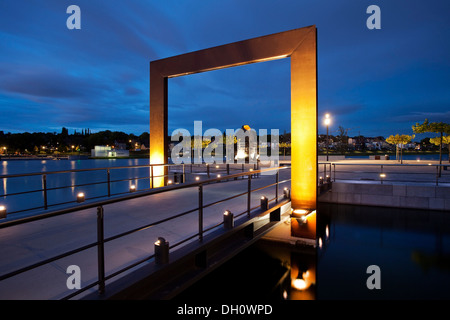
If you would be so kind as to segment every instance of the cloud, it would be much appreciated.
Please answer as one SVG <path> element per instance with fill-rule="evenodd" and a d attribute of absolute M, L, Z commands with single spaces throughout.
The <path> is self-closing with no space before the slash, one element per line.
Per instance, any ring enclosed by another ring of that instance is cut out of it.
<path fill-rule="evenodd" d="M 13 74 L 9 74 L 0 76 L 0 85 L 4 93 L 27 95 L 41 97 L 64 98 L 74 98 L 87 97 L 108 90 L 108 85 L 86 78 L 80 78 L 63 73 L 48 69 L 44 70 L 39 70 L 35 69 L 30 71 L 20 70 Z"/>
<path fill-rule="evenodd" d="M 391 122 L 409 122 L 413 124 L 417 122 L 422 123 L 426 118 L 431 122 L 443 122 L 450 123 L 450 111 L 416 111 L 401 115 L 398 115 L 390 119 Z"/>

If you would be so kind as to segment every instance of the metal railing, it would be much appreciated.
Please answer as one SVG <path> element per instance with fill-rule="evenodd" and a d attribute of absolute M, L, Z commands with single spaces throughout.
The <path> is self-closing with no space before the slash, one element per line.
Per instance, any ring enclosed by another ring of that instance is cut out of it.
<path fill-rule="evenodd" d="M 212 165 L 190 164 L 177 164 L 153 165 L 148 164 L 142 165 L 121 166 L 53 171 L 21 174 L 16 174 L 0 175 L 0 179 L 4 182 L 1 186 L 5 186 L 14 179 L 16 184 L 19 184 L 21 189 L 26 188 L 26 184 L 36 185 L 40 186 L 23 191 L 6 192 L 7 187 L 3 187 L 3 194 L 0 194 L 0 204 L 8 208 L 8 215 L 36 210 L 46 210 L 52 207 L 62 206 L 77 203 L 76 197 L 67 195 L 61 196 L 54 196 L 57 200 L 66 199 L 62 201 L 49 202 L 50 195 L 62 190 L 67 189 L 82 191 L 88 187 L 97 186 L 104 186 L 99 190 L 95 190 L 92 194 L 85 198 L 85 201 L 98 199 L 108 197 L 123 195 L 132 192 L 153 189 L 155 179 L 164 178 L 168 181 L 168 184 L 182 183 L 190 179 L 188 177 L 198 174 L 205 174 L 209 180 L 214 174 L 224 174 L 229 175 L 233 172 L 243 172 L 250 169 L 254 170 L 258 169 L 258 164 L 216 164 Z M 52 178 L 54 182 L 58 182 L 69 179 L 68 175 L 73 175 L 78 173 L 86 173 L 91 175 L 87 180 L 95 180 L 93 181 L 76 183 L 74 178 L 72 183 L 64 185 L 59 185 L 53 186 L 49 185 L 49 179 Z M 128 172 L 123 178 L 117 173 L 118 178 L 113 178 L 113 173 L 122 170 L 129 170 L 131 169 L 148 169 L 147 174 L 131 176 Z M 14 197 L 22 196 L 27 195 L 26 201 L 16 201 L 30 206 L 11 210 L 8 200 Z M 131 190 L 125 186 L 119 187 L 119 183 L 144 181 L 144 187 Z M 158 175 L 153 175 L 154 167 L 168 167 L 168 174 Z M 30 200 L 29 196 L 36 196 L 34 200 Z M 116 192 L 112 191 L 118 189 Z"/>
<path fill-rule="evenodd" d="M 332 181 L 363 181 L 369 183 L 377 183 L 381 184 L 386 183 L 399 183 L 432 184 L 436 186 L 446 184 L 450 184 L 450 164 L 421 164 L 405 163 L 401 164 L 387 163 L 380 164 L 374 163 L 356 163 L 322 162 L 318 164 L 319 173 L 330 177 Z"/>
<path fill-rule="evenodd" d="M 107 275 L 105 271 L 105 244 L 114 240 L 158 225 L 195 212 L 198 212 L 198 232 L 184 238 L 173 244 L 168 248 L 172 249 L 196 238 L 199 242 L 203 240 L 204 234 L 222 225 L 224 221 L 205 228 L 203 224 L 203 212 L 205 208 L 240 197 L 246 196 L 246 210 L 234 215 L 235 219 L 244 215 L 251 217 L 251 212 L 258 208 L 262 205 L 251 207 L 251 198 L 253 193 L 271 187 L 275 187 L 275 197 L 268 200 L 278 202 L 280 198 L 278 189 L 280 185 L 289 182 L 291 178 L 280 181 L 279 172 L 290 168 L 285 166 L 232 174 L 196 182 L 174 185 L 133 193 L 119 197 L 88 203 L 84 203 L 77 206 L 8 221 L 0 222 L 0 229 L 5 229 L 14 226 L 25 224 L 34 221 L 42 220 L 64 215 L 81 210 L 96 209 L 97 217 L 97 240 L 93 242 L 26 266 L 18 268 L 0 276 L 0 282 L 80 252 L 97 247 L 97 280 L 63 297 L 62 299 L 70 299 L 97 286 L 100 294 L 104 293 L 107 281 L 155 257 L 154 253 L 130 264 L 123 268 Z M 105 238 L 104 226 L 105 206 L 106 205 L 125 201 L 188 188 L 198 188 L 198 207 L 125 231 Z M 247 179 L 247 190 L 213 202 L 205 204 L 203 197 L 203 186 L 226 180 L 239 178 Z M 267 171 L 275 171 L 275 181 L 258 188 L 252 188 L 252 179 Z"/>

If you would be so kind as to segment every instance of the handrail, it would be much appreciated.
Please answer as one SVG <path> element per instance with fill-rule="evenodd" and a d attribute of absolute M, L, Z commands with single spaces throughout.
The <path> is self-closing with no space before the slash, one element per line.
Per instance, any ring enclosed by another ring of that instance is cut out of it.
<path fill-rule="evenodd" d="M 236 217 L 240 216 L 246 213 L 250 216 L 250 212 L 261 206 L 250 208 L 250 200 L 252 192 L 275 186 L 276 188 L 276 197 L 270 200 L 278 203 L 278 188 L 281 183 L 290 182 L 290 178 L 279 182 L 279 171 L 289 169 L 289 167 L 283 166 L 277 167 L 238 173 L 210 179 L 202 181 L 169 186 L 153 189 L 146 191 L 135 192 L 121 197 L 107 199 L 78 205 L 53 211 L 38 215 L 20 218 L 0 223 L 0 229 L 4 229 L 10 227 L 31 222 L 50 218 L 78 211 L 97 208 L 97 241 L 82 246 L 59 254 L 55 256 L 12 271 L 6 274 L 0 275 L 0 281 L 7 279 L 25 272 L 96 246 L 98 249 L 98 256 L 97 260 L 98 268 L 98 279 L 91 283 L 63 298 L 68 299 L 96 286 L 100 294 L 104 292 L 106 281 L 154 257 L 153 254 L 129 265 L 109 275 L 105 275 L 105 265 L 104 267 L 105 254 L 103 247 L 105 243 L 125 236 L 130 234 L 144 230 L 157 225 L 197 211 L 200 213 L 204 208 L 233 199 L 238 197 L 247 195 L 247 210 L 235 216 Z M 206 204 L 201 200 L 198 207 L 135 228 L 104 238 L 103 226 L 104 206 L 110 204 L 172 191 L 196 187 L 198 187 L 200 200 L 203 196 L 203 186 L 214 183 L 240 177 L 247 177 L 249 187 L 247 191 L 221 200 Z M 253 176 L 259 174 L 271 171 L 276 171 L 276 182 L 265 186 L 261 188 L 251 189 L 251 181 Z M 170 247 L 173 248 L 183 243 L 198 237 L 198 241 L 202 241 L 204 233 L 220 226 L 223 222 L 217 224 L 204 229 L 203 226 L 203 216 L 199 214 L 198 221 L 199 225 L 199 229 L 197 233 L 179 241 Z"/>
<path fill-rule="evenodd" d="M 98 198 L 115 196 L 127 193 L 129 191 L 111 193 L 111 186 L 116 183 L 124 182 L 128 181 L 149 179 L 149 187 L 143 190 L 153 189 L 154 183 L 154 179 L 159 178 L 164 178 L 169 177 L 170 172 L 166 174 L 157 175 L 153 174 L 153 167 L 164 167 L 173 168 L 182 167 L 183 182 L 186 176 L 200 173 L 193 171 L 193 165 L 201 167 L 201 164 L 151 164 L 124 166 L 118 166 L 94 168 L 74 169 L 68 170 L 48 171 L 19 174 L 0 175 L 0 179 L 26 178 L 31 177 L 41 177 L 42 183 L 42 187 L 36 189 L 0 194 L 3 198 L 28 194 L 35 193 L 42 193 L 41 205 L 37 206 L 38 203 L 34 203 L 31 207 L 17 209 L 13 211 L 9 210 L 8 215 L 41 209 L 47 210 L 48 208 L 77 202 L 76 199 L 53 203 L 49 203 L 48 198 L 48 192 L 51 191 L 73 188 L 87 187 L 104 184 L 107 185 L 107 191 L 99 195 L 85 199 L 90 200 Z M 95 181 L 86 183 L 74 183 L 67 185 L 52 187 L 47 186 L 47 176 L 70 173 L 91 172 L 101 172 L 106 171 L 106 180 Z M 111 179 L 111 173 L 113 170 L 130 169 L 141 169 L 143 168 L 150 168 L 151 171 L 150 176 L 140 176 L 128 177 L 124 179 Z M 225 168 L 212 169 L 207 165 L 207 173 L 209 179 L 211 171 L 216 172 L 223 172 Z M 230 164 L 226 164 L 226 170 L 229 175 L 230 170 L 237 171 L 244 171 L 244 163 L 240 169 L 230 168 Z M 190 166 L 190 172 L 187 172 L 185 166 Z"/>
<path fill-rule="evenodd" d="M 363 163 L 353 162 L 349 163 L 335 162 L 319 162 L 319 171 L 321 165 L 324 165 L 324 171 L 326 172 L 328 166 L 328 172 L 333 175 L 333 181 L 342 180 L 354 180 L 358 181 L 365 180 L 375 181 L 381 184 L 388 182 L 431 183 L 433 183 L 437 186 L 441 183 L 450 183 L 450 175 L 442 171 L 450 167 L 450 164 L 418 163 Z M 377 176 L 372 179 L 366 178 L 364 179 L 351 177 L 338 179 L 337 174 L 354 174 L 354 171 L 335 170 L 338 166 L 347 167 L 353 166 L 360 167 L 370 167 L 379 168 L 379 170 L 371 171 L 358 171 L 359 175 L 369 174 L 371 175 L 376 174 Z M 410 169 L 414 167 L 431 168 L 428 172 L 394 171 L 388 171 L 385 169 L 398 168 Z M 426 176 L 433 177 L 428 180 L 408 179 L 392 178 L 392 174 L 398 177 L 409 175 L 419 176 L 423 177 Z M 386 177 L 389 173 L 390 178 Z"/>

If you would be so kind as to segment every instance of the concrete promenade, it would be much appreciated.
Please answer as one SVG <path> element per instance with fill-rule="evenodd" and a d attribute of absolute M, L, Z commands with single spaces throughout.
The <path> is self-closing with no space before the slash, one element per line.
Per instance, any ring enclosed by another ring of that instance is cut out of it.
<path fill-rule="evenodd" d="M 4 275 L 17 269 L 86 245 L 97 242 L 96 208 L 93 208 L 33 222 L 1 229 L 0 236 L 0 257 L 0 275 Z M 94 247 L 30 271 L 25 272 L 0 282 L 0 299 L 58 299 L 73 292 L 67 288 L 66 282 L 70 275 L 66 273 L 68 266 L 73 265 L 79 266 L 81 271 L 81 288 L 97 280 L 97 248 Z M 198 186 L 129 200 L 104 206 L 104 226 L 105 238 L 164 219 L 189 210 L 199 208 Z M 109 242 L 105 243 L 105 272 L 107 276 L 112 273 L 146 257 L 151 256 L 154 252 L 154 242 L 160 237 L 164 237 L 171 245 L 197 233 L 199 229 L 198 210 L 188 214 Z M 239 179 L 203 185 L 203 201 L 204 205 L 247 191 L 248 179 Z M 203 212 L 203 229 L 219 224 L 223 219 L 223 212 L 228 209 L 236 215 L 247 210 L 247 195 L 242 196 L 205 208 Z M 270 199 L 275 198 L 275 186 L 252 192 L 251 207 L 260 205 L 260 198 L 263 194 Z M 256 189 L 276 182 L 275 175 L 262 175 L 258 178 L 252 178 L 252 189 Z M 290 170 L 281 170 L 279 180 L 290 179 Z M 279 184 L 279 196 L 283 196 L 283 187 L 289 187 L 290 183 Z M 96 287 L 87 291 L 86 294 L 96 291 Z M 196 237 L 190 241 L 198 241 Z"/>
<path fill-rule="evenodd" d="M 388 207 L 434 210 L 450 210 L 450 163 L 444 161 L 442 165 L 448 168 L 442 168 L 440 178 L 437 166 L 439 161 L 416 161 L 411 160 L 405 161 L 401 164 L 395 160 L 341 160 L 334 161 L 335 165 L 331 167 L 331 172 L 327 172 L 334 179 L 332 190 L 320 196 L 319 201 L 333 203 Z M 323 173 L 323 165 L 319 165 L 319 170 Z"/>

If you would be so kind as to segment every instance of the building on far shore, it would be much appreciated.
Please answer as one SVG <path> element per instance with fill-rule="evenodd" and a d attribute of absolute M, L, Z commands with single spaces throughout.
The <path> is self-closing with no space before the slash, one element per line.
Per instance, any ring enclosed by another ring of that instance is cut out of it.
<path fill-rule="evenodd" d="M 119 149 L 113 148 L 110 146 L 95 146 L 95 148 L 91 150 L 91 157 L 94 158 L 103 158 L 107 157 L 111 158 L 118 157 L 129 157 L 129 151 L 124 149 Z"/>

